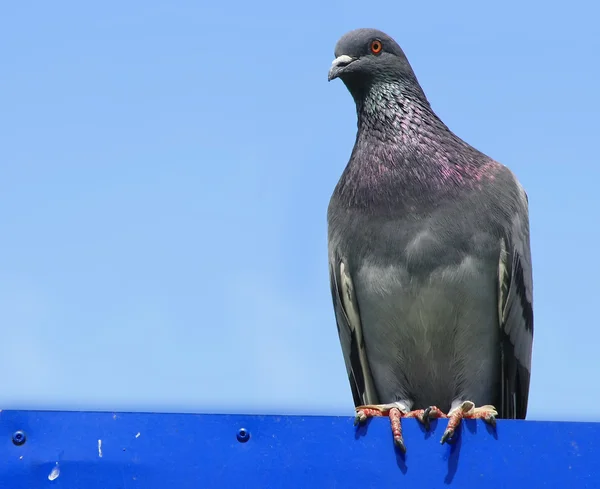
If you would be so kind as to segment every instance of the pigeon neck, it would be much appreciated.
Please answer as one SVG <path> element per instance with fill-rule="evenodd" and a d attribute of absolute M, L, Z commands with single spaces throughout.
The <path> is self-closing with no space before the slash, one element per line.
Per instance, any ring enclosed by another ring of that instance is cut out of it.
<path fill-rule="evenodd" d="M 359 135 L 374 135 L 382 142 L 389 141 L 406 145 L 418 138 L 420 134 L 424 135 L 428 132 L 433 132 L 438 136 L 448 136 L 452 134 L 432 110 L 427 98 L 418 83 L 404 83 L 396 81 L 393 82 L 381 82 L 371 85 L 357 102 L 357 108 Z"/>
<path fill-rule="evenodd" d="M 408 89 L 397 82 L 372 86 L 357 104 L 358 118 L 358 132 L 354 150 L 338 190 L 350 205 L 363 207 L 409 205 L 409 202 L 421 202 L 425 199 L 439 200 L 442 196 L 454 192 L 458 186 L 470 186 L 481 176 L 482 168 L 489 159 L 460 139 L 435 115 L 420 87 Z"/>

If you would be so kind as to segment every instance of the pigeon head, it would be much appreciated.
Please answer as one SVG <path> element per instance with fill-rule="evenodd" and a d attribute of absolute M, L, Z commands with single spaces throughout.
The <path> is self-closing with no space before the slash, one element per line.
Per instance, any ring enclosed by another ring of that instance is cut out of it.
<path fill-rule="evenodd" d="M 420 98 L 424 98 L 424 95 L 413 71 L 403 51 L 393 38 L 381 31 L 369 28 L 361 28 L 349 32 L 342 36 L 336 44 L 334 53 L 335 57 L 328 74 L 328 81 L 340 78 L 358 103 L 372 87 L 379 84 L 393 84 L 404 87 L 407 94 L 412 92 Z"/>

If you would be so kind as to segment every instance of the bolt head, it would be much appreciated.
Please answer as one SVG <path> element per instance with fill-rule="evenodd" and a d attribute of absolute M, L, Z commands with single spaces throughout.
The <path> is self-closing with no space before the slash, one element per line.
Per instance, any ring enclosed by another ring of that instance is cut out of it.
<path fill-rule="evenodd" d="M 23 445 L 26 441 L 26 436 L 24 432 L 20 430 L 15 432 L 12 436 L 12 440 L 14 445 L 19 446 Z"/>
<path fill-rule="evenodd" d="M 239 442 L 244 443 L 248 441 L 250 437 L 250 435 L 249 431 L 244 428 L 240 428 L 237 433 L 237 439 Z"/>

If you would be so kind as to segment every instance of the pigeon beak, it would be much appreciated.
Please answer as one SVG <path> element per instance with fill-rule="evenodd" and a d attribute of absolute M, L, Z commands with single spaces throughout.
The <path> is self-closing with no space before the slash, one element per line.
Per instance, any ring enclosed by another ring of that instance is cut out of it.
<path fill-rule="evenodd" d="M 344 68 L 356 60 L 357 59 L 350 56 L 346 55 L 341 55 L 335 59 L 332 63 L 331 67 L 328 74 L 328 82 L 336 78 L 340 75 Z"/>

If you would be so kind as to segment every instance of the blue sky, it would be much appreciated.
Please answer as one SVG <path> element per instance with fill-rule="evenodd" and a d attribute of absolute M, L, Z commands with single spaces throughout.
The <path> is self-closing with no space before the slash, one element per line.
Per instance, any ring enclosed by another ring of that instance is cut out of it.
<path fill-rule="evenodd" d="M 534 268 L 536 328 L 529 418 L 600 420 L 600 389 L 594 386 L 600 370 L 598 313 L 600 217 L 598 115 L 600 111 L 597 18 L 600 8 L 589 1 L 553 7 L 545 2 L 505 2 L 500 6 L 475 2 L 315 2 L 173 2 L 109 0 L 96 5 L 79 2 L 7 2 L 0 17 L 0 40 L 3 50 L 0 78 L 0 321 L 2 332 L 0 403 L 1 408 L 352 414 L 352 402 L 335 327 L 328 284 L 325 212 L 331 192 L 346 163 L 354 141 L 356 125 L 354 103 L 341 82 L 326 83 L 335 41 L 349 29 L 374 26 L 388 32 L 402 45 L 437 114 L 462 138 L 513 169 L 529 193 Z"/>

